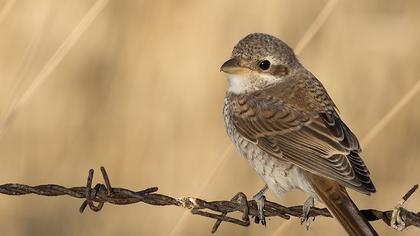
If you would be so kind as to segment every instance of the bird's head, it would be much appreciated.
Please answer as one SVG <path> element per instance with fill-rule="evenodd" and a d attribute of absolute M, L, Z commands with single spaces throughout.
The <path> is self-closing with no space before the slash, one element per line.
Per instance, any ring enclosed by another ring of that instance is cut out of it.
<path fill-rule="evenodd" d="M 267 34 L 259 33 L 253 33 L 248 35 L 237 43 L 232 52 L 232 57 L 221 66 L 220 70 L 227 74 L 229 86 L 228 91 L 239 94 L 253 91 L 263 89 L 275 83 L 281 82 L 291 74 L 296 66 L 300 65 L 292 49 L 286 44 L 276 37 Z"/>

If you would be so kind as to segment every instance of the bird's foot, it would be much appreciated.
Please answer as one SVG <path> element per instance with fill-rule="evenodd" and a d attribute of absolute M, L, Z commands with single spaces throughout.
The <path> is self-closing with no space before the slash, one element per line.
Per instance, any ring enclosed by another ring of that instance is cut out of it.
<path fill-rule="evenodd" d="M 268 190 L 268 186 L 266 184 L 263 189 L 261 189 L 258 193 L 253 196 L 253 200 L 255 200 L 257 204 L 258 212 L 258 217 L 255 218 L 255 222 L 257 223 L 261 222 L 262 225 L 266 226 L 266 222 L 264 213 L 264 209 L 265 201 L 266 199 L 264 195 L 267 190 Z"/>
<path fill-rule="evenodd" d="M 310 217 L 309 215 L 311 207 L 314 207 L 314 198 L 311 196 L 304 202 L 303 207 L 302 214 L 300 218 L 300 221 L 302 225 L 305 221 L 306 230 L 309 230 L 310 223 L 309 219 Z M 313 220 L 315 220 L 315 217 L 313 217 Z"/>
<path fill-rule="evenodd" d="M 405 223 L 401 217 L 400 212 L 401 212 L 401 208 L 403 208 L 405 201 L 403 198 L 402 200 L 398 202 L 396 206 L 394 208 L 390 222 L 391 225 L 395 230 L 400 231 L 404 230 L 406 226 Z"/>

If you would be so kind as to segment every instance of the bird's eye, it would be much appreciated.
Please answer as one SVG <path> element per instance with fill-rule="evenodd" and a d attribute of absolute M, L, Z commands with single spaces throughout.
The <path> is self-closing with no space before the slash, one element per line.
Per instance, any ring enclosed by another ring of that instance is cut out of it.
<path fill-rule="evenodd" d="M 264 71 L 269 69 L 271 65 L 270 61 L 266 60 L 264 60 L 259 63 L 259 67 L 263 70 L 264 70 Z"/>

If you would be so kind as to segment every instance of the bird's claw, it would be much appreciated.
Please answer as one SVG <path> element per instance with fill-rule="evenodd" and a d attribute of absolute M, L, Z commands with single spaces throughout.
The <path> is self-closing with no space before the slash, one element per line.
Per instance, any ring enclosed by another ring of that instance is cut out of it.
<path fill-rule="evenodd" d="M 255 219 L 256 224 L 257 223 L 261 222 L 262 225 L 266 226 L 266 222 L 264 212 L 265 201 L 266 199 L 264 195 L 265 192 L 267 191 L 268 187 L 266 184 L 265 187 L 256 194 L 253 197 L 253 198 L 256 202 L 258 210 L 258 215 Z"/>
<path fill-rule="evenodd" d="M 303 207 L 302 214 L 300 218 L 300 222 L 302 225 L 305 221 L 306 230 L 309 230 L 310 223 L 309 218 L 310 218 L 309 215 L 311 207 L 314 207 L 314 198 L 312 197 L 310 197 L 304 202 Z M 314 216 L 312 221 L 316 220 Z"/>
<path fill-rule="evenodd" d="M 392 227 L 393 228 L 398 231 L 401 231 L 405 229 L 406 225 L 402 218 L 401 217 L 400 213 L 405 201 L 403 198 L 400 202 L 398 202 L 396 206 L 395 206 L 391 217 L 390 224 Z"/>

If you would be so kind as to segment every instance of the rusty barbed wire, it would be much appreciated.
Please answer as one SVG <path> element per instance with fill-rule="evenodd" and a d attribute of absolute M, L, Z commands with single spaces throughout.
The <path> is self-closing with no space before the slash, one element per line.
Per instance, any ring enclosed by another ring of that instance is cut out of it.
<path fill-rule="evenodd" d="M 189 209 L 192 214 L 217 219 L 212 229 L 212 233 L 216 232 L 222 222 L 227 222 L 243 226 L 250 226 L 250 217 L 255 218 L 255 223 L 259 224 L 258 211 L 255 200 L 248 200 L 245 194 L 240 192 L 234 196 L 231 200 L 211 201 L 190 197 L 184 197 L 178 198 L 156 193 L 158 190 L 157 186 L 138 191 L 134 191 L 123 188 L 112 188 L 107 172 L 104 167 L 100 167 L 104 183 L 98 183 L 92 188 L 94 169 L 89 170 L 86 187 L 71 187 L 69 188 L 54 184 L 47 184 L 34 186 L 12 183 L 0 185 L 0 193 L 7 195 L 18 196 L 29 194 L 33 194 L 45 196 L 61 196 L 65 195 L 71 197 L 85 199 L 78 210 L 83 213 L 87 206 L 94 212 L 100 211 L 106 203 L 117 205 L 124 205 L 142 202 L 150 205 L 161 206 L 167 206 L 171 205 Z M 388 225 L 400 231 L 407 227 L 411 226 L 420 227 L 420 213 L 412 212 L 402 207 L 403 205 L 417 189 L 419 185 L 415 185 L 407 192 L 393 210 L 383 211 L 372 209 L 361 210 L 361 213 L 370 221 L 382 220 Z M 280 217 L 287 220 L 291 217 L 301 217 L 303 206 L 298 206 L 286 207 L 270 201 L 265 201 L 264 214 L 267 217 Z M 326 217 L 332 217 L 327 208 L 318 208 L 314 207 L 310 209 L 309 217 L 323 216 Z M 226 215 L 233 212 L 238 212 L 242 213 L 241 219 L 234 218 Z M 399 222 L 392 222 L 396 220 Z"/>

